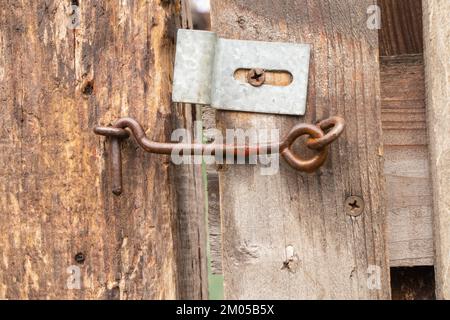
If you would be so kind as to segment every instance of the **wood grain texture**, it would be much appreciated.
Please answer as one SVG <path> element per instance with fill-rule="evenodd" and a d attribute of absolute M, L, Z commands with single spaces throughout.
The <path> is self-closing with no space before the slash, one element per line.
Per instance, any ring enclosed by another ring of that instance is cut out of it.
<path fill-rule="evenodd" d="M 329 160 L 319 173 L 308 175 L 294 171 L 281 161 L 280 173 L 272 176 L 262 176 L 257 166 L 226 165 L 220 172 L 220 183 L 223 237 L 223 266 L 226 298 L 274 299 L 390 299 L 389 273 L 385 239 L 385 210 L 383 204 L 381 117 L 377 32 L 366 28 L 366 9 L 373 1 L 328 0 L 310 1 L 305 0 L 287 1 L 226 0 L 212 2 L 212 30 L 227 38 L 310 43 L 312 47 L 307 115 L 303 118 L 224 112 L 218 114 L 220 128 L 277 128 L 283 134 L 297 122 L 311 122 L 328 116 L 340 114 L 347 120 L 347 129 L 343 137 L 332 146 Z M 355 218 L 345 215 L 344 202 L 349 195 L 359 195 L 365 199 L 366 209 L 362 216 Z M 373 270 L 379 270 L 379 288 L 373 283 L 369 274 Z"/>
<path fill-rule="evenodd" d="M 219 179 L 217 169 L 218 165 L 212 162 L 206 165 L 207 177 L 208 228 L 209 254 L 211 271 L 212 275 L 222 275 L 222 242 L 221 227 L 220 202 Z M 217 133 L 218 133 L 216 122 L 216 109 L 209 107 L 202 107 L 202 115 L 203 133 L 204 139 L 210 143 L 214 141 Z"/>
<path fill-rule="evenodd" d="M 450 11 L 450 2 L 446 0 L 423 1 L 424 17 L 425 69 L 429 140 L 430 144 L 430 165 L 433 183 L 434 211 L 434 229 L 436 261 L 435 265 L 436 273 L 436 290 L 438 299 L 450 299 L 450 125 L 450 61 L 448 54 L 450 50 L 450 22 L 448 18 Z"/>
<path fill-rule="evenodd" d="M 420 54 L 423 52 L 422 7 L 421 0 L 378 0 L 381 11 L 382 22 L 380 32 L 380 56 L 395 56 L 407 54 Z"/>
<path fill-rule="evenodd" d="M 388 235 L 390 266 L 408 266 L 433 265 L 434 261 L 432 217 L 432 201 L 431 180 L 428 163 L 428 148 L 426 122 L 424 68 L 422 55 L 404 55 L 406 56 L 388 57 L 382 58 L 380 71 L 381 77 L 382 113 L 383 136 L 385 159 L 384 171 L 386 180 L 386 202 L 388 214 Z"/>
<path fill-rule="evenodd" d="M 177 258 L 179 299 L 188 300 L 208 300 L 207 242 L 207 230 L 204 188 L 202 165 L 189 165 L 173 166 L 173 173 L 175 185 L 177 204 L 176 212 Z M 200 143 L 201 137 L 195 136 L 196 121 L 201 119 L 201 110 L 198 106 L 186 104 L 174 104 L 172 117 L 173 121 L 173 128 L 187 128 L 196 141 Z M 177 14 L 182 17 L 181 26 L 178 22 L 176 27 L 192 28 L 190 1 L 180 1 L 182 11 Z"/>
<path fill-rule="evenodd" d="M 222 275 L 222 244 L 220 208 L 220 203 L 219 178 L 217 172 L 211 170 L 208 174 L 208 217 L 209 245 L 211 264 L 211 270 L 212 274 L 218 275 Z"/>
<path fill-rule="evenodd" d="M 390 267 L 434 265 L 432 206 L 432 191 L 428 160 L 428 147 L 426 127 L 425 90 L 423 55 L 406 55 L 392 57 L 382 57 L 381 62 L 380 74 L 381 82 L 381 105 L 384 148 L 384 174 L 386 181 L 386 202 L 388 218 L 387 238 L 388 236 Z M 211 259 L 214 273 L 222 274 L 221 237 L 214 232 L 220 228 L 218 196 L 211 192 L 208 200 L 210 211 L 209 227 L 212 252 Z"/>
<path fill-rule="evenodd" d="M 133 116 L 143 124 L 152 139 L 168 140 L 173 123 L 170 96 L 170 89 L 176 27 L 183 24 L 181 1 L 51 1 L 23 2 L 10 0 L 0 7 L 1 91 L 2 112 L 0 131 L 1 142 L 0 213 L 0 298 L 23 299 L 158 299 L 178 297 L 176 234 L 176 214 L 177 202 L 168 158 L 143 153 L 131 139 L 122 145 L 125 194 L 118 198 L 112 195 L 107 162 L 108 156 L 105 139 L 94 135 L 92 129 L 96 124 L 108 125 L 120 116 Z M 66 269 L 74 264 L 81 270 L 81 290 L 70 290 L 66 284 L 70 275 Z M 72 13 L 71 4 L 79 2 L 80 6 L 80 29 L 68 29 Z M 74 260 L 76 253 L 83 253 L 84 259 Z"/>
<path fill-rule="evenodd" d="M 173 173 L 175 181 L 176 196 L 177 202 L 176 227 L 177 243 L 176 241 L 177 255 L 179 298 L 185 300 L 208 300 L 207 241 L 207 230 L 205 206 L 203 173 L 201 165 L 182 165 L 180 166 L 173 166 Z M 195 111 L 196 107 L 182 104 L 176 104 L 176 107 L 174 128 L 194 128 L 194 121 L 197 117 L 197 112 L 189 112 Z"/>

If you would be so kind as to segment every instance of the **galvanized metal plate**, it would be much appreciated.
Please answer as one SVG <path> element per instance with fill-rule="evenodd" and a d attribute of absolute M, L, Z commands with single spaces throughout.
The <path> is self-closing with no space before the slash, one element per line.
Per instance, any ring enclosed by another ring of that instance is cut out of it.
<path fill-rule="evenodd" d="M 209 105 L 217 109 L 261 113 L 296 115 L 305 115 L 306 105 L 310 52 L 310 45 L 286 43 L 232 40 L 218 38 L 215 33 L 211 32 L 180 29 L 178 34 L 172 98 L 174 102 L 179 102 Z M 235 72 L 240 69 L 251 69 L 258 68 L 273 71 L 286 71 L 292 75 L 292 82 L 286 86 L 277 86 L 265 84 L 257 88 L 247 83 L 236 80 L 234 76 Z"/>

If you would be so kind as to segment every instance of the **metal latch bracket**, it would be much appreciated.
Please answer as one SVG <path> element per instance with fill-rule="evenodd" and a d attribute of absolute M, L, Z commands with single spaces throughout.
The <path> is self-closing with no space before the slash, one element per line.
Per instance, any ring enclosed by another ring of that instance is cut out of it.
<path fill-rule="evenodd" d="M 181 29 L 178 32 L 172 98 L 174 102 L 209 105 L 214 108 L 223 110 L 292 115 L 304 115 L 306 110 L 307 88 L 310 57 L 310 45 L 304 44 L 236 40 L 218 38 L 215 32 L 197 31 Z M 235 72 L 240 69 L 254 69 L 256 68 L 271 71 L 282 71 L 290 73 L 293 81 L 287 86 L 264 85 L 257 87 L 245 82 L 238 81 L 235 77 Z"/>

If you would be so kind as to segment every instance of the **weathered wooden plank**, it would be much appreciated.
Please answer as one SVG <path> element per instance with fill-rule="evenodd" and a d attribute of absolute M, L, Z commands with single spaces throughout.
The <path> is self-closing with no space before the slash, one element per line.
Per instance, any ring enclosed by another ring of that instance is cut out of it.
<path fill-rule="evenodd" d="M 132 116 L 141 121 L 153 139 L 169 139 L 173 121 L 171 113 L 170 88 L 176 26 L 181 24 L 182 1 L 48 1 L 43 2 L 7 1 L 0 9 L 1 90 L 2 112 L 0 131 L 1 142 L 0 213 L 0 298 L 24 298 L 147 299 L 176 298 L 179 294 L 177 279 L 176 220 L 176 198 L 168 158 L 146 154 L 137 148 L 131 140 L 123 145 L 124 194 L 120 197 L 113 196 L 106 161 L 109 155 L 103 138 L 93 135 L 92 128 L 98 124 L 109 124 L 120 116 Z M 77 269 L 80 273 L 79 291 L 77 287 Z M 73 31 L 71 22 L 81 24 Z M 71 4 L 77 4 L 79 9 L 72 11 Z M 70 280 L 68 270 L 76 273 Z"/>
<path fill-rule="evenodd" d="M 435 261 L 437 299 L 450 299 L 450 175 L 450 126 L 450 60 L 448 56 L 450 49 L 450 22 L 448 18 L 450 11 L 450 2 L 446 0 L 423 1 L 424 18 L 425 70 L 429 138 L 430 144 L 430 165 L 433 183 L 434 213 Z"/>
<path fill-rule="evenodd" d="M 177 204 L 176 225 L 177 229 L 177 257 L 179 298 L 185 300 L 204 300 L 208 299 L 207 241 L 207 230 L 204 191 L 205 188 L 203 178 L 202 165 L 191 165 L 173 166 L 173 173 L 175 177 L 175 184 Z M 173 127 L 190 129 L 192 136 L 196 139 L 202 139 L 194 134 L 195 121 L 200 120 L 201 112 L 195 105 L 179 104 L 174 104 L 174 108 L 172 109 Z M 191 20 L 191 9 L 190 2 L 184 0 L 180 2 L 181 8 L 180 16 L 182 20 L 176 23 L 177 27 L 188 28 L 192 28 L 193 23 Z"/>
<path fill-rule="evenodd" d="M 366 10 L 374 1 L 256 1 L 225 0 L 212 2 L 212 28 L 221 36 L 231 38 L 312 43 L 313 49 L 307 115 L 303 118 L 220 112 L 218 117 L 221 128 L 277 128 L 284 134 L 297 121 L 311 122 L 330 115 L 341 114 L 346 118 L 348 125 L 346 133 L 331 149 L 330 159 L 319 173 L 309 175 L 296 172 L 283 163 L 277 176 L 261 176 L 258 167 L 227 165 L 220 171 L 220 183 L 223 237 L 223 267 L 225 282 L 225 297 L 230 298 L 265 298 L 290 299 L 294 298 L 317 299 L 336 298 L 353 299 L 357 298 L 380 299 L 390 298 L 389 272 L 385 247 L 385 211 L 383 204 L 381 118 L 377 32 L 366 28 Z M 343 202 L 350 195 L 358 195 L 365 199 L 366 208 L 364 214 L 357 218 L 346 216 Z"/>
<path fill-rule="evenodd" d="M 222 245 L 220 215 L 220 200 L 219 198 L 220 194 L 219 189 L 219 178 L 217 172 L 213 171 L 208 172 L 208 224 L 210 249 L 211 269 L 212 274 L 222 274 Z"/>
<path fill-rule="evenodd" d="M 434 259 L 432 216 L 432 200 L 431 181 L 428 163 L 428 145 L 426 127 L 425 96 L 424 69 L 422 55 L 407 55 L 394 57 L 382 57 L 381 62 L 380 74 L 381 82 L 381 105 L 385 162 L 384 167 L 384 174 L 386 181 L 386 202 L 388 217 L 388 227 L 387 231 L 390 263 L 390 267 L 433 265 Z M 220 230 L 220 222 L 218 218 L 218 200 L 214 193 L 208 199 L 210 210 L 210 240 L 212 251 L 212 264 L 214 272 L 221 273 L 222 258 L 221 253 L 221 237 L 216 234 L 216 230 Z M 215 180 L 210 182 L 216 184 Z"/>
<path fill-rule="evenodd" d="M 421 0 L 378 0 L 382 17 L 380 33 L 380 56 L 395 56 L 407 54 L 420 54 L 423 52 L 422 9 Z"/>
<path fill-rule="evenodd" d="M 207 230 L 205 206 L 203 173 L 201 165 L 182 165 L 173 167 L 173 174 L 175 178 L 175 184 L 177 204 L 176 217 L 177 243 L 177 257 L 179 298 L 185 300 L 208 300 L 208 294 L 207 245 Z M 195 106 L 176 104 L 174 112 L 175 117 L 174 128 L 194 128 L 194 121 L 197 117 L 196 112 L 190 113 L 195 110 Z"/>
<path fill-rule="evenodd" d="M 428 148 L 426 124 L 424 69 L 422 55 L 408 55 L 395 57 L 382 57 L 380 74 L 381 80 L 382 114 L 383 135 L 385 159 L 384 173 L 386 180 L 386 202 L 388 214 L 388 235 L 390 266 L 398 266 L 433 265 L 434 259 L 432 221 L 432 202 L 431 181 L 428 163 Z"/>

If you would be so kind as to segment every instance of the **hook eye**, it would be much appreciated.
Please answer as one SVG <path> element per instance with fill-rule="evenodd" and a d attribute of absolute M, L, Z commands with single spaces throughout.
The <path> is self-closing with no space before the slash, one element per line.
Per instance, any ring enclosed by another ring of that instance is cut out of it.
<path fill-rule="evenodd" d="M 314 139 L 319 139 L 324 137 L 324 132 L 318 127 L 313 125 L 307 124 L 300 124 L 293 128 L 284 141 L 280 148 L 280 152 L 281 154 L 289 164 L 293 168 L 304 172 L 311 173 L 315 171 L 322 166 L 325 162 L 327 158 L 328 154 L 328 149 L 329 148 L 325 147 L 320 150 L 315 151 L 315 155 L 309 159 L 305 159 L 295 154 L 292 148 L 293 145 L 296 140 L 305 135 L 307 135 Z"/>
<path fill-rule="evenodd" d="M 318 138 L 312 138 L 307 141 L 308 148 L 316 150 L 321 149 L 328 145 L 329 145 L 340 137 L 345 129 L 345 121 L 342 117 L 336 116 L 316 123 L 316 126 L 321 128 L 326 133 L 324 137 Z"/>

